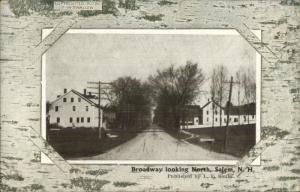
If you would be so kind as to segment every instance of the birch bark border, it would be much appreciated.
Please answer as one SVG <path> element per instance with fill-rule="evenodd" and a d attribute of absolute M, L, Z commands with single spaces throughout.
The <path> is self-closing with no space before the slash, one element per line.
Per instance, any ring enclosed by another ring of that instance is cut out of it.
<path fill-rule="evenodd" d="M 272 65 L 276 65 L 280 60 L 272 50 L 252 32 L 248 26 L 244 23 L 237 19 L 237 17 L 232 16 L 226 19 L 229 27 L 219 28 L 217 29 L 226 29 L 231 28 L 237 30 L 242 37 L 262 56 L 262 59 Z M 72 16 L 56 25 L 51 33 L 34 48 L 28 52 L 33 56 L 24 61 L 30 63 L 34 63 L 38 61 L 41 56 L 45 52 L 70 29 L 80 20 L 79 16 Z M 29 133 L 36 138 L 31 140 L 40 150 L 42 152 L 47 155 L 60 170 L 65 173 L 72 173 L 73 167 L 65 160 L 50 146 L 46 140 L 42 138 L 40 134 L 32 127 L 29 127 L 33 130 Z M 269 137 L 263 138 L 250 150 L 249 155 L 245 156 L 236 166 L 240 166 L 244 167 L 248 166 L 271 145 L 267 145 L 275 141 L 279 142 L 282 138 L 278 140 L 270 135 Z M 241 175 L 244 172 L 240 172 L 237 176 Z"/>

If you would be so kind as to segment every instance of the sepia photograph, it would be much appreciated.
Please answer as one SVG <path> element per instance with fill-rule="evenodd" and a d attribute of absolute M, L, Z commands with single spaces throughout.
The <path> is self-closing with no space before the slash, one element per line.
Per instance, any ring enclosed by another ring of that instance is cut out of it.
<path fill-rule="evenodd" d="M 260 128 L 260 56 L 237 31 L 229 29 L 225 30 L 208 29 L 196 30 L 168 30 L 82 29 L 71 29 L 60 38 L 43 56 L 42 62 L 43 74 L 42 86 L 43 100 L 43 112 L 42 133 L 44 137 L 63 158 L 75 162 L 131 162 L 142 161 L 143 163 L 165 161 L 179 162 L 220 161 L 237 161 L 244 157 L 260 138 L 259 132 Z M 43 29 L 44 39 L 52 29 Z"/>
<path fill-rule="evenodd" d="M 300 192 L 300 144 L 300 65 L 299 26 L 300 0 L 59 0 L 0 0 L 0 188 L 1 192 L 190 192 Z"/>

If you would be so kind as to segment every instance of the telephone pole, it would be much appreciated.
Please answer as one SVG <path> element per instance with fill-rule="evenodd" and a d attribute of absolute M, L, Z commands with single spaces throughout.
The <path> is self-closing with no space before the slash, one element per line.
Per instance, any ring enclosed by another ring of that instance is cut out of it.
<path fill-rule="evenodd" d="M 227 112 L 227 118 L 225 130 L 224 146 L 224 150 L 226 150 L 227 146 L 228 143 L 227 143 L 229 131 L 229 122 L 230 110 L 231 100 L 232 94 L 232 90 L 233 84 L 239 84 L 238 82 L 234 82 L 233 79 L 232 75 L 230 81 L 231 82 L 225 82 L 223 83 L 228 83 L 230 84 L 229 95 L 226 108 Z"/>
<path fill-rule="evenodd" d="M 101 112 L 101 100 L 104 99 L 108 99 L 103 97 L 102 98 L 103 92 L 104 90 L 108 90 L 112 88 L 103 86 L 101 85 L 110 85 L 113 83 L 105 82 L 97 81 L 99 82 L 87 82 L 88 84 L 92 84 L 96 86 L 94 87 L 87 87 L 90 89 L 97 89 L 98 91 L 99 92 L 94 92 L 92 93 L 98 95 L 98 127 L 99 133 L 98 138 L 101 139 L 102 139 L 102 135 L 103 119 L 103 114 Z"/>
<path fill-rule="evenodd" d="M 101 131 L 102 125 L 102 120 L 103 122 L 101 111 L 101 83 L 99 80 L 98 85 L 98 94 L 99 92 L 98 99 L 98 120 L 99 118 L 98 122 L 99 134 L 99 139 L 102 139 L 102 129 Z"/>

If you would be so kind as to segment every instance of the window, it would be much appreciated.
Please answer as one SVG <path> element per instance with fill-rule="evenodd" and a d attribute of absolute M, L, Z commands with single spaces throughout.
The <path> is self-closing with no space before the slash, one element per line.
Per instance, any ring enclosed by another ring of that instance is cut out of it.
<path fill-rule="evenodd" d="M 244 116 L 244 121 L 246 121 L 246 116 L 244 114 L 243 118 Z"/>
<path fill-rule="evenodd" d="M 218 113 L 218 111 L 216 109 L 215 112 L 216 116 Z"/>
<path fill-rule="evenodd" d="M 70 118 L 70 123 L 74 122 L 73 121 L 73 118 L 71 116 Z"/>
<path fill-rule="evenodd" d="M 73 106 L 73 111 L 76 111 L 76 106 Z"/>
<path fill-rule="evenodd" d="M 57 123 L 60 123 L 60 119 L 61 118 L 57 117 Z"/>
<path fill-rule="evenodd" d="M 58 109 L 58 106 L 55 106 L 55 110 L 57 113 Z"/>
<path fill-rule="evenodd" d="M 74 98 L 71 98 L 71 102 L 74 102 Z"/>
<path fill-rule="evenodd" d="M 86 111 L 88 111 L 88 106 L 86 106 Z"/>
<path fill-rule="evenodd" d="M 81 102 L 81 98 L 78 98 L 78 102 Z"/>
<path fill-rule="evenodd" d="M 238 118 L 234 118 L 234 122 L 238 122 Z"/>
<path fill-rule="evenodd" d="M 88 117 L 87 120 L 88 123 L 90 123 L 90 117 Z"/>
<path fill-rule="evenodd" d="M 254 119 L 254 115 L 252 115 L 252 119 Z"/>
<path fill-rule="evenodd" d="M 207 115 L 209 115 L 209 111 L 207 111 Z"/>
<path fill-rule="evenodd" d="M 209 118 L 207 118 L 207 123 L 209 120 Z"/>
<path fill-rule="evenodd" d="M 81 122 L 83 123 L 84 122 L 84 118 L 82 116 L 81 118 Z"/>
<path fill-rule="evenodd" d="M 215 118 L 215 122 L 218 122 L 218 118 Z"/>
<path fill-rule="evenodd" d="M 80 122 L 80 118 L 78 116 L 76 121 L 77 121 L 78 124 Z"/>
<path fill-rule="evenodd" d="M 67 102 L 67 98 L 63 98 L 63 102 Z"/>

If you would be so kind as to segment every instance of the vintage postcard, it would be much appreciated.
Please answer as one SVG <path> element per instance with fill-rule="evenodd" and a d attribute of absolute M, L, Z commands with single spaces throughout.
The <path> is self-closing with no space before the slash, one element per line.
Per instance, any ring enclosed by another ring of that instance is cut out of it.
<path fill-rule="evenodd" d="M 102 191 L 106 192 L 119 191 L 268 191 L 300 191 L 299 142 L 299 45 L 297 35 L 299 31 L 299 1 L 235 1 L 121 0 L 69 1 L 25 1 L 11 0 L 1 2 L 1 101 L 1 191 Z"/>
<path fill-rule="evenodd" d="M 259 139 L 260 127 L 260 108 L 256 107 L 260 100 L 260 78 L 261 62 L 260 55 L 234 30 L 211 29 L 195 30 L 158 30 L 152 29 L 142 30 L 114 29 L 108 30 L 70 29 L 43 57 L 43 118 L 42 133 L 49 142 L 64 158 L 69 160 L 73 163 L 98 163 L 113 164 L 117 163 L 144 164 L 154 163 L 163 164 L 173 163 L 177 164 L 200 164 L 207 163 L 212 164 L 214 160 L 224 160 L 224 164 L 234 164 L 246 154 Z M 52 29 L 44 29 L 43 34 L 49 33 Z M 261 31 L 256 31 L 259 36 Z"/>

